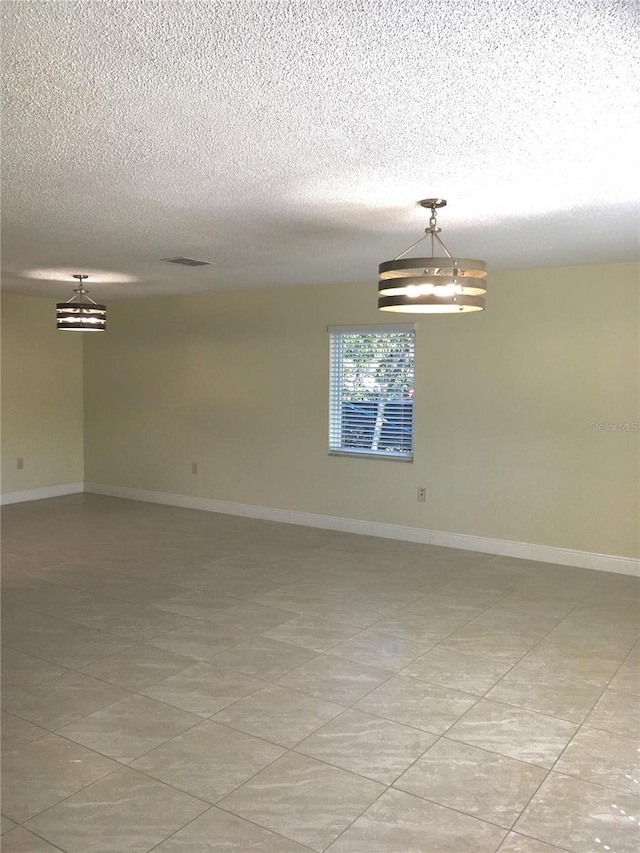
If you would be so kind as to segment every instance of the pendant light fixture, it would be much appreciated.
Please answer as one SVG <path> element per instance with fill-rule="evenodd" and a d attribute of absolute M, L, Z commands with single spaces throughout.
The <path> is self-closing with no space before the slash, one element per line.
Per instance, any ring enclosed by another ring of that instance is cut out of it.
<path fill-rule="evenodd" d="M 486 263 L 480 260 L 452 256 L 439 236 L 441 229 L 437 227 L 436 209 L 444 207 L 447 203 L 445 199 L 422 199 L 418 204 L 431 210 L 429 225 L 424 235 L 393 260 L 379 264 L 378 308 L 384 311 L 414 313 L 457 313 L 479 311 L 485 308 L 484 297 L 486 290 Z M 403 256 L 430 235 L 431 237 L 431 257 L 404 258 Z M 445 253 L 445 257 L 435 256 L 436 243 Z"/>
<path fill-rule="evenodd" d="M 81 274 L 74 274 L 73 278 L 78 280 L 79 284 L 74 290 L 74 295 L 67 302 L 57 303 L 56 308 L 57 330 L 90 331 L 106 331 L 106 306 L 97 303 L 88 296 L 88 290 L 84 288 L 83 283 L 89 276 Z"/>

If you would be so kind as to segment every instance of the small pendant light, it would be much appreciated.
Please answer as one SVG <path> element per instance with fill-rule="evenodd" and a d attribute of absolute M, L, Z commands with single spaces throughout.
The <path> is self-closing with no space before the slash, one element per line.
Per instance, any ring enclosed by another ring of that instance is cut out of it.
<path fill-rule="evenodd" d="M 84 288 L 83 283 L 89 276 L 81 274 L 74 274 L 73 278 L 79 280 L 79 286 L 74 289 L 74 295 L 67 302 L 57 303 L 56 308 L 57 330 L 90 331 L 106 331 L 106 306 L 97 303 L 88 296 L 88 290 Z"/>
<path fill-rule="evenodd" d="M 424 236 L 410 246 L 395 259 L 379 264 L 378 308 L 384 311 L 414 313 L 457 313 L 479 311 L 485 308 L 484 295 L 486 291 L 486 265 L 483 261 L 453 256 L 439 237 L 440 230 L 437 226 L 436 209 L 446 206 L 446 200 L 435 198 L 417 202 L 423 207 L 431 209 L 431 216 Z M 431 236 L 431 257 L 402 258 L 404 255 L 429 235 Z M 436 241 L 444 251 L 447 257 L 435 257 Z"/>

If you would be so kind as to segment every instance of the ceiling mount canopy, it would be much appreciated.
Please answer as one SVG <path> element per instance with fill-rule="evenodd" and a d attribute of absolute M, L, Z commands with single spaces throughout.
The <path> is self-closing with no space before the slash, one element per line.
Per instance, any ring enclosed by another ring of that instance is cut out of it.
<path fill-rule="evenodd" d="M 430 198 L 417 202 L 423 207 L 431 210 L 431 215 L 424 235 L 393 260 L 379 264 L 378 308 L 384 311 L 414 313 L 458 313 L 480 311 L 485 308 L 486 278 L 486 262 L 452 255 L 439 236 L 441 230 L 437 225 L 436 209 L 446 206 L 446 199 Z M 431 257 L 403 258 L 404 255 L 429 236 L 431 237 Z M 435 256 L 436 247 L 444 252 L 446 256 Z"/>
<path fill-rule="evenodd" d="M 78 287 L 74 288 L 74 295 L 67 302 L 57 303 L 56 308 L 57 330 L 90 331 L 106 331 L 106 306 L 97 303 L 88 296 L 88 290 L 84 288 L 83 282 L 89 277 L 84 274 L 73 274 L 73 278 L 79 281 Z"/>

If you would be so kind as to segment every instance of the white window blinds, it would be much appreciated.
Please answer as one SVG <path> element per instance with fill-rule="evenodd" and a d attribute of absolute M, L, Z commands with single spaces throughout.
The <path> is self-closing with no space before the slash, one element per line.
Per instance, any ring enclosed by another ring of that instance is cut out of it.
<path fill-rule="evenodd" d="M 364 455 L 412 461 L 413 455 L 415 332 L 414 325 L 393 325 L 387 326 L 330 327 L 331 354 L 329 448 L 332 454 Z"/>

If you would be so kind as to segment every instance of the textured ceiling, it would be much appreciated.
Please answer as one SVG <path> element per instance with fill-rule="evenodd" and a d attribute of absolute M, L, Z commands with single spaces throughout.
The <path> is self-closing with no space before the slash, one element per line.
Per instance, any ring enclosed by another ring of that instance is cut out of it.
<path fill-rule="evenodd" d="M 3 277 L 6 291 L 66 298 L 71 273 L 90 272 L 89 286 L 95 298 L 328 282 L 376 281 L 377 264 L 398 254 L 421 235 L 429 215 L 414 203 L 425 196 L 443 196 L 450 202 L 439 218 L 445 243 L 462 255 L 486 259 L 491 270 L 637 259 L 640 191 L 638 102 L 640 5 L 634 0 L 215 0 L 208 2 L 20 2 L 4 2 Z M 180 267 L 160 261 L 180 254 L 210 262 L 210 267 Z"/>

